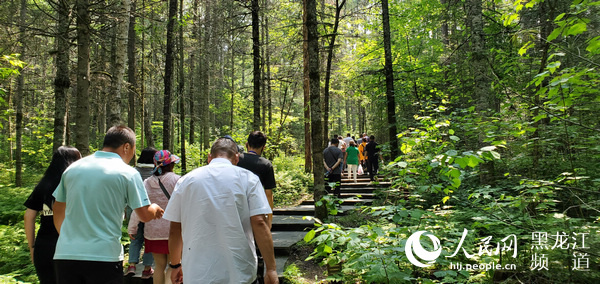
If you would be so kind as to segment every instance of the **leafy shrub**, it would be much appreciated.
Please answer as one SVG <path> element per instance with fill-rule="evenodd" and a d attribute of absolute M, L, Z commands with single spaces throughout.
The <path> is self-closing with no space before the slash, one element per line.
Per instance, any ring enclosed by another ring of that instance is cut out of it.
<path fill-rule="evenodd" d="M 294 204 L 310 193 L 308 189 L 312 187 L 312 174 L 304 172 L 304 162 L 303 157 L 299 156 L 285 157 L 287 156 L 277 156 L 272 161 L 274 167 L 275 177 L 277 183 L 277 187 L 273 193 L 275 206 L 284 206 Z"/>

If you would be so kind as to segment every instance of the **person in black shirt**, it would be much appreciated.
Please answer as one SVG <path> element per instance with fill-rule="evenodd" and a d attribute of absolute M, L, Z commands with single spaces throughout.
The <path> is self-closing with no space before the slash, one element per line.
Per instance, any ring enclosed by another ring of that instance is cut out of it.
<path fill-rule="evenodd" d="M 259 131 L 255 131 L 249 134 L 246 146 L 247 152 L 239 155 L 239 161 L 237 165 L 238 166 L 251 171 L 258 176 L 266 194 L 271 210 L 274 208 L 273 191 L 276 185 L 272 163 L 267 159 L 261 156 L 265 148 L 267 138 L 265 134 Z M 258 264 L 257 279 L 258 283 L 264 283 L 264 262 L 257 246 L 256 250 L 258 258 Z M 273 214 L 268 214 L 267 223 L 270 229 L 272 225 Z"/>
<path fill-rule="evenodd" d="M 56 245 L 58 238 L 58 234 L 53 221 L 53 209 L 54 198 L 52 195 L 60 182 L 62 174 L 70 164 L 81 158 L 81 154 L 76 148 L 68 146 L 60 146 L 53 155 L 49 166 L 45 172 L 42 178 L 24 204 L 27 208 L 24 217 L 24 223 L 26 236 L 29 247 L 31 260 L 34 264 L 38 278 L 41 284 L 56 283 L 56 279 L 53 260 Z M 37 214 L 41 212 L 40 225 L 36 238 L 35 233 L 35 223 Z"/>
<path fill-rule="evenodd" d="M 375 181 L 374 176 L 377 174 L 379 166 L 379 149 L 377 148 L 379 144 L 375 142 L 375 136 L 371 135 L 369 139 L 370 142 L 365 146 L 365 151 L 367 158 L 367 165 L 369 173 L 370 179 L 371 181 Z"/>
<path fill-rule="evenodd" d="M 329 146 L 323 152 L 323 159 L 324 167 L 328 174 L 326 178 L 326 190 L 331 192 L 331 188 L 328 183 L 336 183 L 334 187 L 334 195 L 339 198 L 341 194 L 339 183 L 341 182 L 342 167 L 342 163 L 344 155 L 342 151 L 338 147 L 340 141 L 336 138 L 332 138 Z"/>

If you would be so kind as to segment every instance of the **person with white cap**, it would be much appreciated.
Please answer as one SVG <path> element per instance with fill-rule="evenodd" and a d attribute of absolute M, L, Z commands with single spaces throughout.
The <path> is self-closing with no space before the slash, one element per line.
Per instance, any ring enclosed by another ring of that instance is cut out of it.
<path fill-rule="evenodd" d="M 144 184 L 150 201 L 155 203 L 164 208 L 166 208 L 171 195 L 180 176 L 173 172 L 175 164 L 180 163 L 180 158 L 172 154 L 167 150 L 160 150 L 155 153 L 153 160 L 155 165 L 151 176 L 144 180 Z M 169 252 L 168 245 L 170 222 L 165 219 L 158 219 L 145 223 L 144 229 L 145 247 L 145 252 L 153 254 L 155 265 L 155 269 L 153 275 L 153 283 L 158 284 L 164 284 L 166 279 L 166 272 L 168 256 Z M 139 219 L 134 211 L 131 217 L 128 228 L 129 233 L 131 238 L 135 240 L 138 229 Z"/>

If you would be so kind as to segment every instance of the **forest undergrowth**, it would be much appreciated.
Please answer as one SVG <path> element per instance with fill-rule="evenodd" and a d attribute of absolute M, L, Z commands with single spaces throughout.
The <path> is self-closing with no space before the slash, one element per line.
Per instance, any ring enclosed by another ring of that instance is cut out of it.
<path fill-rule="evenodd" d="M 525 136 L 491 137 L 488 146 L 479 148 L 459 137 L 477 137 L 472 134 L 491 126 L 473 121 L 467 124 L 453 121 L 451 115 L 417 116 L 416 125 L 400 134 L 403 154 L 383 167 L 382 173 L 392 182 L 392 187 L 378 191 L 379 199 L 375 205 L 360 207 L 352 222 L 340 222 L 339 217 L 332 217 L 317 224 L 316 228 L 307 234 L 305 240 L 314 250 L 307 261 L 316 261 L 325 267 L 341 265 L 339 272 L 328 275 L 327 280 L 345 283 L 596 283 L 600 280 L 600 254 L 598 196 L 599 185 L 597 155 L 580 152 L 583 156 L 569 163 L 560 154 L 550 157 L 558 163 L 544 165 L 535 179 L 531 175 L 531 158 L 517 151 L 529 142 Z M 494 170 L 492 182 L 483 185 L 482 178 L 491 164 Z M 504 126 L 496 122 L 494 127 L 508 127 L 509 123 Z M 595 157 L 586 161 L 583 157 Z"/>

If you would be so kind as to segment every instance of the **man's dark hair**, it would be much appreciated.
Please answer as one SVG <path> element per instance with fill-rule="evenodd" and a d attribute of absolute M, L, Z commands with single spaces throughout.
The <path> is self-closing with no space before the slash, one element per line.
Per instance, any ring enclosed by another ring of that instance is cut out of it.
<path fill-rule="evenodd" d="M 375 136 L 373 135 L 372 135 L 369 137 L 371 138 L 369 139 L 374 141 L 375 140 Z"/>
<path fill-rule="evenodd" d="M 220 138 L 212 145 L 210 153 L 213 158 L 215 158 L 219 156 L 225 156 L 230 159 L 234 157 L 238 152 L 238 148 L 236 143 L 232 140 L 227 138 Z"/>
<path fill-rule="evenodd" d="M 332 145 L 339 145 L 339 140 L 336 138 L 334 138 L 330 140 L 331 144 Z"/>
<path fill-rule="evenodd" d="M 140 155 L 137 161 L 137 163 L 149 164 L 153 164 L 153 158 L 155 154 L 158 150 L 156 148 L 152 147 L 149 147 L 142 150 Z"/>
<path fill-rule="evenodd" d="M 123 125 L 117 125 L 110 128 L 107 132 L 104 138 L 103 147 L 115 149 L 125 144 L 125 143 L 129 143 L 131 146 L 135 146 L 136 141 L 136 137 L 134 131 L 128 127 Z"/>
<path fill-rule="evenodd" d="M 260 148 L 266 145 L 267 140 L 267 136 L 263 133 L 260 131 L 255 131 L 249 134 L 247 142 L 249 147 L 256 149 Z"/>
<path fill-rule="evenodd" d="M 351 137 L 351 134 L 349 133 L 347 133 L 347 137 Z"/>

